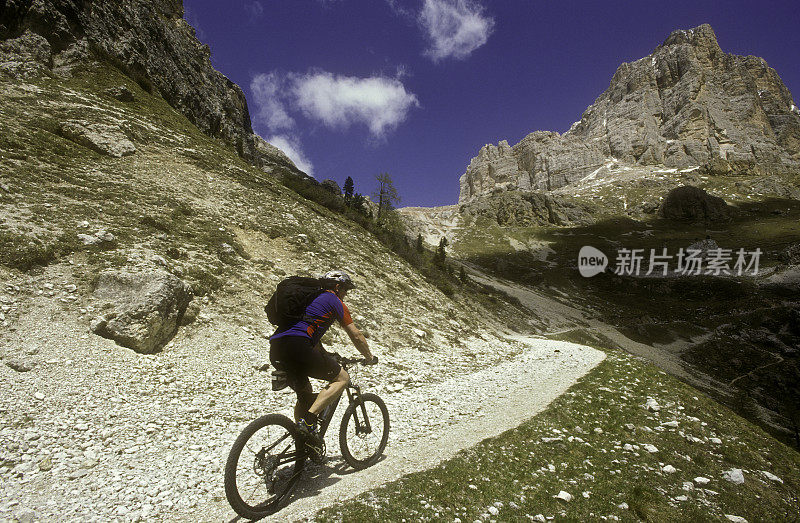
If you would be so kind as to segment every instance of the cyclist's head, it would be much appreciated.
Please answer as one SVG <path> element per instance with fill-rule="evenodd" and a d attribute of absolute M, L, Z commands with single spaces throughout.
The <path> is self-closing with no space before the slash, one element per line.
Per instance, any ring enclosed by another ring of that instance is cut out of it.
<path fill-rule="evenodd" d="M 323 277 L 324 282 L 326 287 L 333 289 L 337 285 L 339 285 L 340 290 L 346 291 L 356 287 L 352 280 L 346 272 L 339 270 L 333 270 L 326 273 Z"/>

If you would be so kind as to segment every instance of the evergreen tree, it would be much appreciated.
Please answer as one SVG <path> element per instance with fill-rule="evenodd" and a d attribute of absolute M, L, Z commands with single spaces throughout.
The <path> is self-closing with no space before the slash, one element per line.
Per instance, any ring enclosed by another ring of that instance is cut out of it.
<path fill-rule="evenodd" d="M 468 283 L 469 280 L 464 268 L 463 264 L 461 267 L 460 265 L 459 277 L 460 281 L 465 284 Z"/>
<path fill-rule="evenodd" d="M 358 193 L 354 193 L 352 198 L 351 207 L 355 210 L 365 215 L 368 215 L 368 210 L 365 205 L 365 198 L 362 194 Z"/>
<path fill-rule="evenodd" d="M 346 205 L 352 206 L 354 195 L 354 183 L 352 177 L 348 176 L 345 181 L 343 189 L 344 193 L 344 197 Z"/>
<path fill-rule="evenodd" d="M 442 237 L 439 244 L 436 256 L 437 261 L 440 265 L 444 265 L 446 257 L 446 247 L 448 244 L 446 237 Z"/>
<path fill-rule="evenodd" d="M 423 252 L 423 239 L 421 233 L 419 233 L 416 242 L 416 251 L 420 253 Z"/>

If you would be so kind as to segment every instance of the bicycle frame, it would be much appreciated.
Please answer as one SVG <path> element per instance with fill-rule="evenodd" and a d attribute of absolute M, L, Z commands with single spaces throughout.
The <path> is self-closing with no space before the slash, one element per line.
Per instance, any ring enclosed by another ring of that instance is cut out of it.
<path fill-rule="evenodd" d="M 324 438 L 326 432 L 341 399 L 343 395 L 340 395 L 337 399 L 327 407 L 319 418 L 319 423 L 320 437 Z M 371 433 L 371 426 L 367 415 L 365 406 L 361 402 L 361 412 L 362 420 L 358 420 L 358 414 L 354 413 L 354 420 L 356 424 L 356 433 Z M 361 387 L 349 381 L 346 389 L 349 405 L 357 401 L 361 394 Z"/>

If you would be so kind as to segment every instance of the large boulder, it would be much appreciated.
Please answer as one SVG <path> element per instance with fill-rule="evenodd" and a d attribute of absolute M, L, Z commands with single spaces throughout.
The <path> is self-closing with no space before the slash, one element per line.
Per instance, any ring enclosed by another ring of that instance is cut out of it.
<path fill-rule="evenodd" d="M 118 158 L 124 156 L 130 155 L 136 152 L 136 146 L 128 139 L 119 126 L 99 123 L 70 120 L 61 124 L 60 134 L 66 138 L 78 144 L 106 155 Z"/>
<path fill-rule="evenodd" d="M 100 303 L 101 310 L 106 311 L 104 315 L 94 320 L 91 327 L 94 333 L 113 340 L 119 344 L 141 353 L 152 353 L 161 349 L 176 333 L 185 311 L 193 296 L 190 286 L 178 278 L 166 272 L 149 272 L 135 273 L 119 271 L 108 271 L 100 274 L 93 295 Z"/>
<path fill-rule="evenodd" d="M 729 219 L 733 210 L 727 205 L 723 199 L 709 194 L 702 189 L 692 186 L 680 186 L 670 191 L 664 199 L 659 210 L 659 215 L 667 219 L 682 220 L 697 222 L 722 221 Z"/>

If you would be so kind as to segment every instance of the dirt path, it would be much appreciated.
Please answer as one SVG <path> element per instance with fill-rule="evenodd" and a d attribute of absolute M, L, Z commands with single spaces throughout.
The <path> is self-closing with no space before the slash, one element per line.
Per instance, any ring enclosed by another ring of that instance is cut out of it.
<path fill-rule="evenodd" d="M 384 461 L 364 471 L 354 472 L 343 464 L 334 433 L 327 435 L 330 459 L 323 465 L 312 465 L 304 472 L 302 484 L 284 509 L 272 517 L 273 522 L 306 518 L 321 508 L 351 497 L 412 472 L 428 469 L 483 440 L 515 427 L 539 412 L 605 357 L 603 352 L 582 345 L 531 337 L 515 338 L 526 345 L 524 352 L 511 360 L 467 375 L 453 377 L 433 385 L 423 385 L 385 397 L 391 416 L 392 430 Z M 232 519 L 235 515 L 223 499 L 210 506 L 204 506 L 182 521 Z M 338 427 L 338 420 L 334 420 L 332 427 Z"/>

